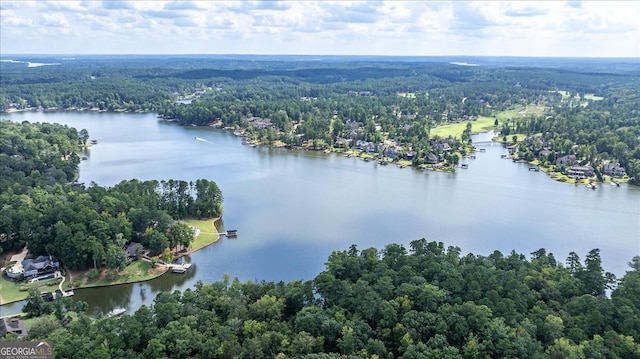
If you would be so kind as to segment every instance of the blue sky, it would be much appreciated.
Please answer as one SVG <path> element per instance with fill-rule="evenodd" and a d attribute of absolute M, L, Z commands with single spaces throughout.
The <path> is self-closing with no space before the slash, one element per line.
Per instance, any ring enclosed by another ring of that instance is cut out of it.
<path fill-rule="evenodd" d="M 640 1 L 515 1 L 509 2 L 489 1 L 198 1 L 23 1 L 1 0 L 0 5 L 0 53 L 5 54 L 275 54 L 406 55 L 434 56 L 443 55 L 517 56 L 634 57 L 640 57 Z"/>

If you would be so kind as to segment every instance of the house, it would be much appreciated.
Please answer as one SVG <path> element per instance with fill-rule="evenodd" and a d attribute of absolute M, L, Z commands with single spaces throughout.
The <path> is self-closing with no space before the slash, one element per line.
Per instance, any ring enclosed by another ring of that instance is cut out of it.
<path fill-rule="evenodd" d="M 603 168 L 603 170 L 604 174 L 616 177 L 620 177 L 624 176 L 626 172 L 624 167 L 620 166 L 620 164 L 618 163 L 610 162 L 606 164 L 605 164 Z"/>
<path fill-rule="evenodd" d="M 127 260 L 137 260 L 143 249 L 141 244 L 137 242 L 130 242 L 125 251 Z"/>
<path fill-rule="evenodd" d="M 440 162 L 439 159 L 439 157 L 434 153 L 432 152 L 428 154 L 426 162 L 429 164 L 436 164 Z"/>
<path fill-rule="evenodd" d="M 556 159 L 555 164 L 558 165 L 563 166 L 568 165 L 572 165 L 576 163 L 576 156 L 574 155 L 566 155 Z"/>
<path fill-rule="evenodd" d="M 357 140 L 356 143 L 355 147 L 360 150 L 371 153 L 376 151 L 376 147 L 374 143 L 361 140 Z"/>
<path fill-rule="evenodd" d="M 570 177 L 580 178 L 584 178 L 593 176 L 595 173 L 594 168 L 590 166 L 579 166 L 575 165 L 569 167 L 565 170 L 565 174 Z"/>
<path fill-rule="evenodd" d="M 450 151 L 451 149 L 449 143 L 442 141 L 436 141 L 433 145 L 434 148 L 441 151 Z"/>
<path fill-rule="evenodd" d="M 539 152 L 539 157 L 548 157 L 552 152 L 548 149 L 544 149 Z"/>
<path fill-rule="evenodd" d="M 271 119 L 267 118 L 254 117 L 251 117 L 247 118 L 247 121 L 252 123 L 259 129 L 264 129 L 272 127 Z"/>
<path fill-rule="evenodd" d="M 338 137 L 335 142 L 334 145 L 336 147 L 345 148 L 349 147 L 349 146 L 352 141 L 352 139 L 347 139 L 339 137 Z"/>
<path fill-rule="evenodd" d="M 0 318 L 0 337 L 4 337 L 8 334 L 16 334 L 18 338 L 22 338 L 28 335 L 28 332 L 25 327 L 23 321 L 19 318 Z"/>
<path fill-rule="evenodd" d="M 23 270 L 23 276 L 26 277 L 40 276 L 41 275 L 52 273 L 60 269 L 60 264 L 58 260 L 53 256 L 49 255 L 50 256 L 39 256 L 34 259 L 27 259 L 23 260 L 22 264 Z"/>
<path fill-rule="evenodd" d="M 399 154 L 399 150 L 397 148 L 389 146 L 389 147 L 384 148 L 382 152 L 384 156 L 392 158 L 397 158 Z"/>
<path fill-rule="evenodd" d="M 413 160 L 414 156 L 416 155 L 416 151 L 410 150 L 406 152 L 405 152 L 404 156 L 406 160 Z"/>

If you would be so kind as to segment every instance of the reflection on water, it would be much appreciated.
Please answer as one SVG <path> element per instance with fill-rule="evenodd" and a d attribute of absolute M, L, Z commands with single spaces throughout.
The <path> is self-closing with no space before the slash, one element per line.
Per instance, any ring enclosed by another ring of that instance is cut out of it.
<path fill-rule="evenodd" d="M 600 248 L 605 270 L 623 275 L 632 256 L 640 254 L 640 189 L 625 185 L 620 187 L 602 186 L 595 191 L 550 180 L 544 173 L 528 171 L 528 166 L 499 158 L 507 152 L 500 144 L 486 142 L 490 135 L 475 136 L 484 152 L 478 152 L 475 159 L 464 159 L 470 168 L 453 173 L 441 173 L 386 166 L 334 154 L 243 146 L 239 138 L 228 132 L 202 127 L 182 127 L 158 121 L 153 114 L 51 113 L 28 112 L 6 116 L 13 121 L 59 122 L 86 129 L 100 143 L 90 148 L 91 156 L 80 164 L 80 182 L 111 186 L 125 179 L 183 179 L 189 181 L 204 178 L 216 181 L 224 194 L 224 222 L 218 222 L 220 231 L 227 227 L 240 231 L 237 239 L 222 238 L 216 243 L 192 254 L 188 259 L 195 265 L 183 275 L 169 273 L 148 282 L 104 288 L 77 290 L 76 298 L 89 302 L 91 312 L 107 312 L 116 307 L 124 307 L 132 311 L 144 304 L 151 305 L 158 292 L 191 289 L 198 280 L 209 282 L 221 280 L 225 272 L 242 280 L 286 281 L 313 278 L 321 271 L 332 250 L 344 250 L 354 243 L 361 249 L 372 247 L 381 248 L 391 242 L 403 244 L 407 248 L 410 241 L 424 237 L 462 248 L 462 252 L 487 255 L 496 250 L 507 253 L 512 250 L 527 255 L 540 248 L 545 248 L 561 261 L 573 250 L 583 258 L 592 248 Z M 3 313 L 23 306 L 2 306 Z M 210 141 L 196 141 L 195 136 Z"/>

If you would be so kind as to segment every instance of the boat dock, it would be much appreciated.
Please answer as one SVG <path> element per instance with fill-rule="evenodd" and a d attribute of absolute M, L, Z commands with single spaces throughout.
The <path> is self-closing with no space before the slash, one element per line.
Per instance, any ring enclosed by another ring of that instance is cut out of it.
<path fill-rule="evenodd" d="M 190 263 L 185 263 L 183 264 L 168 264 L 168 265 L 173 273 L 182 274 L 183 274 L 190 268 L 192 264 Z"/>
<path fill-rule="evenodd" d="M 224 232 L 218 232 L 217 234 L 222 236 L 223 235 L 229 237 L 237 237 L 237 233 L 238 231 L 234 229 L 230 230 L 228 230 Z"/>

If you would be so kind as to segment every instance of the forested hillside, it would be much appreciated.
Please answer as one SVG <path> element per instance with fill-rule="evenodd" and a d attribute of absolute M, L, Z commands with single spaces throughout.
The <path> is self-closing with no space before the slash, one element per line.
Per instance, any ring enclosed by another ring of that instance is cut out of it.
<path fill-rule="evenodd" d="M 456 123 L 475 123 L 479 119 L 489 119 L 505 142 L 518 142 L 518 158 L 553 165 L 555 160 L 564 156 L 576 156 L 575 164 L 592 166 L 599 174 L 609 162 L 619 164 L 634 184 L 640 181 L 640 83 L 638 62 L 595 59 L 520 59 L 476 58 L 482 66 L 460 66 L 438 58 L 402 58 L 397 61 L 387 58 L 331 57 L 318 61 L 306 58 L 186 57 L 83 57 L 54 66 L 31 68 L 9 63 L 0 63 L 0 110 L 10 111 L 26 109 L 120 111 L 153 111 L 167 119 L 185 125 L 211 125 L 237 130 L 252 143 L 295 148 L 358 150 L 384 161 L 406 160 L 415 166 L 429 166 L 452 170 L 460 158 L 469 155 L 473 148 L 467 143 L 472 128 L 450 139 L 432 135 L 431 130 L 438 126 Z"/>
<path fill-rule="evenodd" d="M 200 283 L 193 289 L 158 294 L 152 307 L 144 306 L 131 315 L 125 315 L 119 319 L 98 316 L 95 321 L 82 314 L 66 326 L 46 316 L 33 324 L 29 339 L 52 341 L 57 358 L 85 357 L 92 358 L 457 358 L 638 358 L 640 354 L 640 257 L 633 258 L 630 269 L 608 297 L 603 295 L 613 284 L 613 277 L 602 270 L 598 249 L 590 251 L 583 262 L 572 252 L 564 266 L 542 248 L 531 254 L 530 260 L 515 252 L 505 255 L 497 251 L 488 256 L 462 255 L 459 248 L 421 239 L 411 242 L 409 251 L 401 245 L 391 244 L 381 250 L 370 248 L 360 251 L 355 247 L 330 254 L 324 271 L 311 281 L 243 283 L 225 276 L 224 281 L 208 284 Z M 53 305 L 73 309 L 73 304 L 60 301 Z"/>
<path fill-rule="evenodd" d="M 81 131 L 57 124 L 0 122 L 0 252 L 20 250 L 26 245 L 32 255 L 55 255 L 70 269 L 83 269 L 91 267 L 123 268 L 126 263 L 125 244 L 133 241 L 140 242 L 154 254 L 176 246 L 182 237 L 180 233 L 191 229 L 175 220 L 188 217 L 209 218 L 222 214 L 222 193 L 215 182 L 205 179 L 189 182 L 179 180 L 153 181 L 124 180 L 109 189 L 93 183 L 87 187 L 73 181 L 77 174 L 79 161 L 78 150 L 88 137 L 85 129 Z"/>

